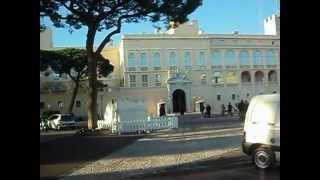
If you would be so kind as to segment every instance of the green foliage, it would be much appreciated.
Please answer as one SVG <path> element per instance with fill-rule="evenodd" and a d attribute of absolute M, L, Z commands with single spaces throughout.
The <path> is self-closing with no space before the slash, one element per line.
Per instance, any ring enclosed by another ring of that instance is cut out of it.
<path fill-rule="evenodd" d="M 71 79 L 75 81 L 80 80 L 86 78 L 88 74 L 87 65 L 88 64 L 87 59 L 87 54 L 86 50 L 82 49 L 70 48 L 65 48 L 67 49 L 55 50 L 57 51 L 40 50 L 40 71 L 44 71 L 50 66 L 54 71 L 60 75 L 64 73 L 68 74 Z M 109 60 L 100 55 L 97 60 L 99 70 L 99 74 L 106 77 L 112 72 L 114 67 L 110 64 Z M 71 72 L 73 71 L 77 72 L 74 74 Z"/>
<path fill-rule="evenodd" d="M 108 30 L 119 25 L 118 20 L 123 20 L 127 23 L 149 20 L 153 22 L 164 22 L 168 27 L 170 21 L 175 21 L 180 23 L 184 23 L 188 20 L 187 16 L 197 9 L 202 4 L 202 0 L 40 0 L 40 17 L 48 16 L 56 27 L 65 27 L 67 24 L 70 28 L 79 29 L 83 26 L 93 26 L 99 31 L 104 30 L 102 29 Z"/>

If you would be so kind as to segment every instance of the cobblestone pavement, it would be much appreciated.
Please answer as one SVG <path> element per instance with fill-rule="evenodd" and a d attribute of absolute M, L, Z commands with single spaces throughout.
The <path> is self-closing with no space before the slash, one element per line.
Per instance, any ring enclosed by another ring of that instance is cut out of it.
<path fill-rule="evenodd" d="M 129 179 L 134 180 L 192 180 L 196 179 L 207 180 L 240 180 L 280 180 L 280 164 L 278 164 L 274 167 L 270 169 L 266 170 L 260 170 L 256 169 L 253 165 L 250 157 L 243 154 L 241 150 L 236 150 L 224 154 L 220 156 L 216 156 L 203 161 L 199 161 L 194 163 L 185 164 L 181 166 L 174 168 L 168 168 L 160 172 L 153 174 L 144 175 L 136 176 Z"/>
<path fill-rule="evenodd" d="M 215 122 L 210 119 L 208 119 L 199 124 L 191 123 L 188 127 L 187 123 L 182 126 L 184 127 L 174 130 L 170 130 L 153 133 L 136 141 L 130 145 L 123 148 L 80 169 L 75 171 L 67 176 L 63 177 L 64 180 L 79 179 L 127 179 L 133 176 L 138 176 L 142 174 L 154 173 L 171 166 L 181 165 L 196 161 L 203 160 L 221 155 L 235 150 L 239 150 L 240 146 L 240 136 L 242 129 L 242 125 L 239 121 L 221 122 Z"/>

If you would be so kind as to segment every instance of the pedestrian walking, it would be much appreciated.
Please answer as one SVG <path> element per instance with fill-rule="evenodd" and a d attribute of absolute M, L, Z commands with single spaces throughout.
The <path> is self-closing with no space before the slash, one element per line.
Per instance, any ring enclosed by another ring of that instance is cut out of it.
<path fill-rule="evenodd" d="M 165 110 L 164 104 L 161 104 L 160 107 L 160 116 L 165 116 L 166 113 Z"/>
<path fill-rule="evenodd" d="M 209 117 L 210 119 L 211 115 L 211 107 L 208 103 L 206 106 L 206 117 Z"/>
<path fill-rule="evenodd" d="M 204 112 L 205 108 L 203 103 L 200 103 L 200 107 L 201 117 L 205 116 L 204 115 Z"/>
<path fill-rule="evenodd" d="M 222 103 L 221 110 L 221 114 L 222 116 L 225 115 L 226 109 L 225 105 L 223 104 Z"/>
<path fill-rule="evenodd" d="M 245 112 L 245 104 L 243 100 L 241 100 L 240 104 L 239 102 L 239 106 L 240 120 L 243 121 L 244 120 Z"/>
<path fill-rule="evenodd" d="M 233 107 L 229 101 L 227 108 L 228 114 L 232 116 L 231 117 L 233 116 L 233 112 L 232 112 L 234 108 Z"/>

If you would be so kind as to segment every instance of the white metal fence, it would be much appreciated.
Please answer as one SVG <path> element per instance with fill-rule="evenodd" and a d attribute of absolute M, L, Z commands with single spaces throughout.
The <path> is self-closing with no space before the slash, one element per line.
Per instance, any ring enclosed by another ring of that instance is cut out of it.
<path fill-rule="evenodd" d="M 110 124 L 107 123 L 107 121 L 101 120 L 98 121 L 98 128 L 104 129 L 107 128 L 111 128 L 112 132 L 112 133 L 116 133 L 121 134 L 121 133 L 138 132 L 149 131 L 165 129 L 169 129 L 178 128 L 178 117 L 176 116 L 163 116 L 165 117 L 160 117 L 141 119 L 141 120 L 121 121 L 114 121 Z"/>

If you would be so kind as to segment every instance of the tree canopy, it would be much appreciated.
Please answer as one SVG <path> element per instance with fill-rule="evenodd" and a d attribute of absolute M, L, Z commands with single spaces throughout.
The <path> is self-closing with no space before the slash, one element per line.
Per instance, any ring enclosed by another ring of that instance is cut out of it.
<path fill-rule="evenodd" d="M 90 96 L 88 110 L 88 122 L 89 128 L 96 128 L 97 112 L 97 60 L 102 50 L 108 42 L 110 42 L 112 36 L 121 32 L 122 23 L 137 23 L 142 21 L 161 22 L 168 28 L 171 26 L 174 27 L 189 20 L 187 16 L 193 12 L 202 4 L 202 0 L 40 0 L 40 17 L 49 17 L 55 27 L 68 27 L 71 32 L 76 29 L 87 27 L 86 47 L 88 60 L 89 96 Z M 107 32 L 105 37 L 96 49 L 94 47 L 96 32 L 106 30 Z M 43 29 L 42 25 L 39 30 Z"/>
<path fill-rule="evenodd" d="M 64 48 L 66 49 L 54 50 L 40 50 L 40 71 L 45 71 L 50 66 L 52 70 L 61 75 L 65 73 L 73 80 L 77 78 L 82 79 L 88 77 L 87 62 L 87 54 L 86 50 L 82 49 L 70 48 Z M 109 60 L 105 58 L 100 54 L 97 59 L 98 67 L 98 71 L 99 75 L 106 77 L 113 71 L 113 65 L 111 65 Z"/>

